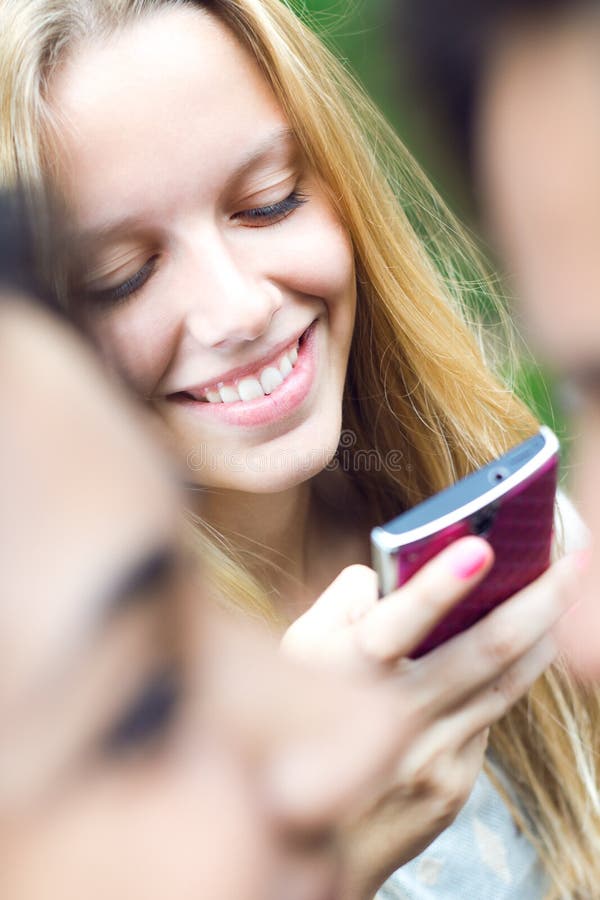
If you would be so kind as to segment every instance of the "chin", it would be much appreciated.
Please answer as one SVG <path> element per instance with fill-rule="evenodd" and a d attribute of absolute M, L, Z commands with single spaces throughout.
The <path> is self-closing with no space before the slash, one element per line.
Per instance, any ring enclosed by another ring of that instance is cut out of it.
<path fill-rule="evenodd" d="M 264 446 L 215 453 L 195 462 L 188 457 L 189 482 L 204 488 L 227 490 L 252 494 L 271 494 L 284 492 L 312 479 L 331 464 L 338 448 L 340 436 L 340 424 L 331 422 L 331 416 L 329 425 L 322 424 L 310 429 L 310 433 L 302 436 L 296 435 L 294 441 L 277 442 L 278 446 L 268 448 Z"/>

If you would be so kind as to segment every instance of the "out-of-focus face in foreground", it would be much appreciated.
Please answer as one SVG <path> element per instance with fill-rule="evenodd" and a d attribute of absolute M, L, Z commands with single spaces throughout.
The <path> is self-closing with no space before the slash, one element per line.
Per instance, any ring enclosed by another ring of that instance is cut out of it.
<path fill-rule="evenodd" d="M 596 546 L 600 540 L 600 33 L 600 19 L 590 14 L 564 22 L 510 30 L 494 55 L 480 99 L 478 154 L 483 202 L 516 295 L 516 301 L 532 344 L 558 375 L 570 379 L 577 402 L 573 425 L 576 442 L 573 489 L 580 509 L 594 535 Z M 600 554 L 597 549 L 587 579 L 587 588 L 580 607 L 567 616 L 561 628 L 573 662 L 580 670 L 600 675 Z"/>
<path fill-rule="evenodd" d="M 259 639 L 242 634 L 204 609 L 193 578 L 180 552 L 178 502 L 165 461 L 155 451 L 138 413 L 101 374 L 86 349 L 65 328 L 19 297 L 0 304 L 0 415 L 3 435 L 0 474 L 0 646 L 0 896 L 17 900 L 108 900 L 199 900 L 318 900 L 335 897 L 338 862 L 333 839 L 337 828 L 381 766 L 389 733 L 375 699 L 286 668 Z"/>

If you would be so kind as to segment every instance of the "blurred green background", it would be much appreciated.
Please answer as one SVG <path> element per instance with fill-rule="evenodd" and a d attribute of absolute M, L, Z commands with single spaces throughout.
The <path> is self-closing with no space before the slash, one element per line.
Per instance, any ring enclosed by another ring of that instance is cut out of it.
<path fill-rule="evenodd" d="M 448 170 L 443 157 L 439 157 L 428 128 L 426 112 L 418 107 L 406 89 L 405 80 L 401 77 L 402 64 L 390 38 L 390 25 L 394 8 L 403 0 L 292 0 L 301 15 L 308 14 L 311 23 L 329 45 L 357 76 L 370 95 L 376 102 L 439 187 L 452 191 L 454 186 L 442 174 Z"/>
<path fill-rule="evenodd" d="M 400 49 L 394 44 L 390 30 L 394 9 L 403 0 L 292 0 L 300 15 L 307 18 L 313 27 L 356 76 L 387 117 L 451 208 L 471 229 L 478 231 L 469 191 L 464 182 L 460 165 L 445 151 L 443 134 L 436 130 L 430 111 L 424 108 L 422 99 L 416 97 L 406 76 Z M 551 401 L 552 385 L 548 376 L 528 356 L 518 380 L 517 389 L 542 420 L 555 429 L 561 436 L 565 436 L 564 421 Z"/>

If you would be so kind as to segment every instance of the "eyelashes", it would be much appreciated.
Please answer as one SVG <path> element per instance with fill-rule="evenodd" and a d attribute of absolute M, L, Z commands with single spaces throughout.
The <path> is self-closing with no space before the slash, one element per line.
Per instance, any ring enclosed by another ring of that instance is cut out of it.
<path fill-rule="evenodd" d="M 116 305 L 120 302 L 127 299 L 141 289 L 153 274 L 157 266 L 159 257 L 155 254 L 149 258 L 145 264 L 132 276 L 116 287 L 93 291 L 88 291 L 88 299 L 100 305 Z"/>
<path fill-rule="evenodd" d="M 295 189 L 288 197 L 276 203 L 241 211 L 233 215 L 232 219 L 252 228 L 258 228 L 276 225 L 281 222 L 308 201 L 309 197 L 305 194 Z M 154 274 L 159 264 L 159 255 L 154 253 L 135 274 L 117 286 L 105 289 L 88 291 L 87 296 L 89 301 L 101 307 L 115 306 L 131 297 L 141 289 Z"/>
<path fill-rule="evenodd" d="M 110 756 L 118 756 L 150 744 L 166 733 L 176 713 L 180 694 L 178 679 L 173 671 L 161 671 L 149 680 L 127 710 L 111 728 L 102 742 L 103 751 Z"/>
<path fill-rule="evenodd" d="M 244 211 L 236 214 L 234 219 L 245 221 L 255 227 L 259 227 L 262 225 L 275 224 L 281 221 L 291 213 L 307 202 L 308 198 L 306 195 L 295 189 L 288 197 L 277 203 Z"/>

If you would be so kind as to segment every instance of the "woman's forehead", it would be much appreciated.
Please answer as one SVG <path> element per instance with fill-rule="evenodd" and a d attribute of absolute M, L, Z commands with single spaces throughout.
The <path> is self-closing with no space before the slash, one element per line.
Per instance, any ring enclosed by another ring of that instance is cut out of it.
<path fill-rule="evenodd" d="M 200 11 L 170 8 L 130 24 L 102 43 L 80 45 L 57 72 L 51 85 L 50 100 L 61 124 L 61 142 L 66 155 L 63 173 L 72 202 L 85 222 L 90 213 L 119 205 L 121 215 L 145 207 L 159 196 L 172 205 L 222 185 L 224 178 L 248 151 L 248 143 L 264 141 L 269 133 L 286 127 L 286 121 L 271 90 L 254 59 L 220 22 Z"/>

